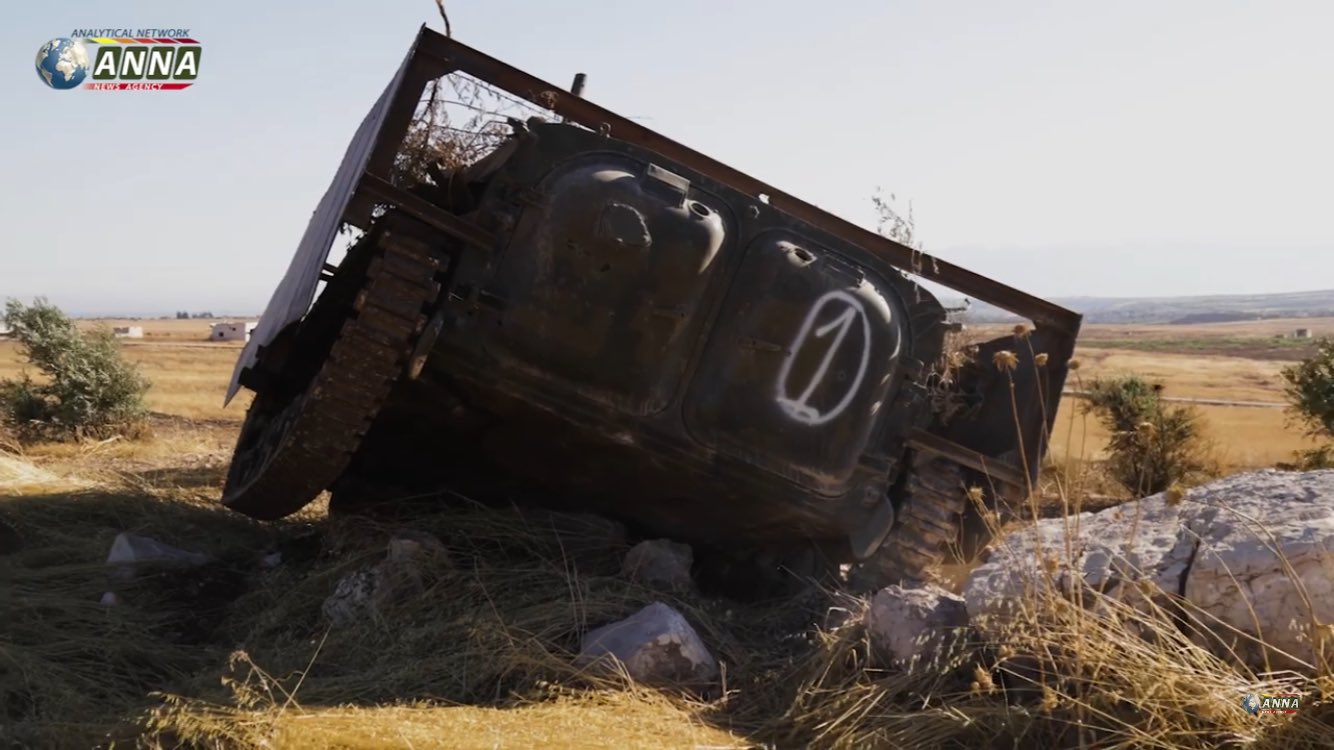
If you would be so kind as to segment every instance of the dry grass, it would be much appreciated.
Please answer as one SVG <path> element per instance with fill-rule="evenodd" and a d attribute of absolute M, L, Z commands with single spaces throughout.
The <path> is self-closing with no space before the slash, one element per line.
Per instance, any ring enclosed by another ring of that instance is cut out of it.
<path fill-rule="evenodd" d="M 350 706 L 308 709 L 297 704 L 284 711 L 271 707 L 246 710 L 235 707 L 171 702 L 160 719 L 173 736 L 208 737 L 240 747 L 273 747 L 297 750 L 408 748 L 437 748 L 491 750 L 495 748 L 550 748 L 554 750 L 641 748 L 745 748 L 753 745 L 730 733 L 706 724 L 689 705 L 645 690 L 623 689 L 575 692 L 546 701 L 524 703 L 509 708 L 435 705 L 428 703 L 368 707 Z"/>
<path fill-rule="evenodd" d="M 812 625 L 827 603 L 860 610 L 865 603 L 834 594 L 750 604 L 661 595 L 624 581 L 616 572 L 621 550 L 600 536 L 557 535 L 540 515 L 456 505 L 393 522 L 346 524 L 313 510 L 286 524 L 256 524 L 193 497 L 187 488 L 217 480 L 217 469 L 192 482 L 165 475 L 87 489 L 16 497 L 0 502 L 0 519 L 23 539 L 23 548 L 0 558 L 8 588 L 1 595 L 7 616 L 0 624 L 0 703 L 10 715 L 0 737 L 42 747 L 86 747 L 109 739 L 150 747 L 250 748 L 545 747 L 1214 747 L 1243 744 L 1279 748 L 1322 747 L 1334 725 L 1328 706 L 1309 707 L 1296 717 L 1251 717 L 1239 708 L 1243 692 L 1294 691 L 1312 697 L 1334 689 L 1328 666 L 1319 678 L 1257 676 L 1191 643 L 1166 609 L 1144 611 L 1102 596 L 1100 619 L 1063 599 L 1034 594 L 1005 636 L 987 643 L 964 639 L 951 654 L 906 670 L 878 666 L 859 625 L 828 632 Z M 580 633 L 661 597 L 685 613 L 726 665 L 725 691 L 700 695 L 635 687 L 622 677 L 581 671 L 572 664 Z M 383 540 L 401 522 L 444 539 L 450 557 L 428 568 L 426 592 L 348 630 L 330 630 L 318 610 L 340 576 L 383 555 Z M 217 556 L 219 562 L 181 577 L 164 570 L 130 586 L 110 585 L 100 562 L 114 533 L 127 529 Z M 283 567 L 266 571 L 254 563 L 269 548 L 307 538 L 313 528 L 324 546 L 314 557 L 291 552 Z M 128 603 L 107 609 L 96 602 L 110 586 Z"/>
<path fill-rule="evenodd" d="M 1151 380 L 1160 380 L 1166 384 L 1169 396 L 1224 400 L 1282 402 L 1282 382 L 1279 372 L 1284 363 L 1229 356 L 1194 356 L 1166 353 L 1099 349 L 1091 344 L 1079 346 L 1076 356 L 1082 363 L 1084 378 L 1118 372 L 1135 372 Z"/>

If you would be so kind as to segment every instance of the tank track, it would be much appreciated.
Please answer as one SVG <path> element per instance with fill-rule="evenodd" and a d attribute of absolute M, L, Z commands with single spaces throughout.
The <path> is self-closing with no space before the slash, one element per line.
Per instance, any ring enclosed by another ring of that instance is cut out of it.
<path fill-rule="evenodd" d="M 400 216 L 398 220 L 376 231 L 372 257 L 330 349 L 304 387 L 283 404 L 281 395 L 260 392 L 248 412 L 222 496 L 224 506 L 258 519 L 271 520 L 290 515 L 311 502 L 342 474 L 405 368 L 442 287 L 438 280 L 441 262 L 424 243 L 394 229 L 405 225 Z M 326 320 L 331 310 L 312 311 L 307 317 Z M 335 297 L 328 286 L 320 297 Z"/>
<path fill-rule="evenodd" d="M 894 526 L 876 553 L 857 568 L 853 575 L 854 587 L 861 589 L 871 589 L 904 582 L 928 582 L 934 579 L 938 570 L 958 544 L 968 499 L 961 468 L 949 460 L 928 454 L 916 453 L 903 490 L 903 499 L 897 511 Z"/>

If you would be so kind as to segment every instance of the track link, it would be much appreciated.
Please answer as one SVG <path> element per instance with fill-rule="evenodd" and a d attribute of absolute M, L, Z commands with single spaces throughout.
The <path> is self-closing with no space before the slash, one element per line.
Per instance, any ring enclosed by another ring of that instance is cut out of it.
<path fill-rule="evenodd" d="M 271 520 L 290 515 L 311 502 L 343 473 L 373 421 L 407 366 L 407 362 L 442 287 L 437 278 L 441 265 L 426 243 L 394 229 L 404 224 L 402 218 L 379 232 L 373 256 L 359 290 L 333 344 L 304 389 L 282 404 L 272 394 L 259 394 L 247 414 L 222 497 L 224 506 L 258 519 Z"/>
<path fill-rule="evenodd" d="M 860 565 L 854 575 L 856 588 L 869 589 L 905 582 L 928 582 L 935 578 L 939 568 L 959 541 L 961 527 L 968 500 L 961 468 L 950 460 L 917 452 L 905 483 L 903 499 L 897 511 L 894 526 L 876 553 Z"/>

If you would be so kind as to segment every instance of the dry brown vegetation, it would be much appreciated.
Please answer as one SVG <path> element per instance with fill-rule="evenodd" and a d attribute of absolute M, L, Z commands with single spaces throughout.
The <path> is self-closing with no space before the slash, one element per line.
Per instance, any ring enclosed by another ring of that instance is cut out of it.
<path fill-rule="evenodd" d="M 391 526 L 348 525 L 315 506 L 283 524 L 258 524 L 218 508 L 216 500 L 245 401 L 222 410 L 221 400 L 239 345 L 193 341 L 195 321 L 170 321 L 125 349 L 155 382 L 147 400 L 155 414 L 153 439 L 35 447 L 23 455 L 0 454 L 0 699 L 0 739 L 44 747 L 135 746 L 348 748 L 589 747 L 1322 747 L 1334 731 L 1328 703 L 1289 717 L 1253 717 L 1241 711 L 1240 694 L 1285 688 L 1313 697 L 1334 691 L 1329 664 L 1317 679 L 1250 673 L 1195 648 L 1174 626 L 1177 613 L 1136 611 L 1115 600 L 1102 605 L 1120 617 L 1097 619 L 1063 601 L 1035 598 L 1004 644 L 967 642 L 949 657 L 908 670 L 879 669 L 858 627 L 830 632 L 809 626 L 830 602 L 822 594 L 751 605 L 666 596 L 693 622 L 726 665 L 722 689 L 706 696 L 650 691 L 617 679 L 581 673 L 570 665 L 583 629 L 627 614 L 662 595 L 622 581 L 607 550 L 578 556 L 524 517 L 462 505 L 425 512 L 409 522 L 444 539 L 453 564 L 435 571 L 426 595 L 401 605 L 388 619 L 330 632 L 318 609 L 338 577 L 380 554 Z M 1140 365 L 1165 378 L 1171 395 L 1229 394 L 1249 400 L 1279 400 L 1269 362 L 1085 348 L 1081 377 Z M 123 591 L 127 604 L 108 608 L 97 602 L 109 585 L 102 562 L 115 533 L 133 531 L 217 556 L 219 562 L 185 579 L 161 572 Z M 1239 467 L 1287 459 L 1283 415 L 1278 409 L 1205 409 L 1219 442 Z M 1097 462 L 1094 422 L 1066 411 L 1059 420 L 1057 468 L 1069 479 Z M 257 568 L 257 557 L 275 545 L 299 548 L 314 530 L 323 543 L 318 553 L 294 553 L 275 571 Z M 0 378 L 17 369 L 12 343 L 0 342 Z M 1158 636 L 1144 641 L 1130 622 Z M 1069 493 L 1053 500 L 1068 511 Z"/>

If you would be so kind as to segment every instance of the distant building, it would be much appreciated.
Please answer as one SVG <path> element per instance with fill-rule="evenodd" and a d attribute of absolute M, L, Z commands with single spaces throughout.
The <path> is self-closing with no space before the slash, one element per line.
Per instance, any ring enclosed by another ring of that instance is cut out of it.
<path fill-rule="evenodd" d="M 1312 334 L 1310 328 L 1297 328 L 1293 334 L 1294 338 L 1301 339 L 1307 339 L 1311 338 Z"/>
<path fill-rule="evenodd" d="M 211 328 L 210 341 L 247 341 L 258 323 L 252 322 L 225 322 L 213 324 Z"/>
<path fill-rule="evenodd" d="M 142 326 L 119 326 L 112 329 L 113 335 L 118 338 L 144 338 L 144 330 Z"/>

